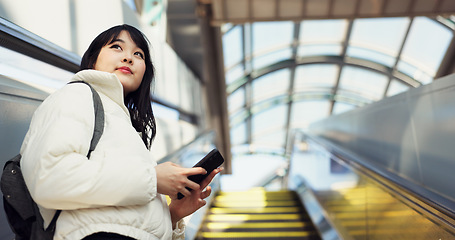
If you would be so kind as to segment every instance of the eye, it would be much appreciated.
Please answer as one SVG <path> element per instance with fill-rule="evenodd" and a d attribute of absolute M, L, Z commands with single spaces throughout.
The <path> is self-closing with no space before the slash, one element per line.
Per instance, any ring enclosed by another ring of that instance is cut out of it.
<path fill-rule="evenodd" d="M 117 49 L 122 50 L 122 49 L 119 45 L 115 44 L 110 47 L 112 49 Z"/>
<path fill-rule="evenodd" d="M 140 52 L 136 52 L 134 53 L 137 57 L 138 56 L 142 59 L 144 59 L 144 54 Z"/>

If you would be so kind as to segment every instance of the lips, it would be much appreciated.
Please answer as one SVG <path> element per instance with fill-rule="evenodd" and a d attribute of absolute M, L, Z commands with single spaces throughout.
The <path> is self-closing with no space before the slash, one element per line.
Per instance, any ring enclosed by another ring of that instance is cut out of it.
<path fill-rule="evenodd" d="M 123 73 L 128 74 L 132 74 L 132 72 L 130 68 L 128 67 L 120 67 L 116 69 Z"/>

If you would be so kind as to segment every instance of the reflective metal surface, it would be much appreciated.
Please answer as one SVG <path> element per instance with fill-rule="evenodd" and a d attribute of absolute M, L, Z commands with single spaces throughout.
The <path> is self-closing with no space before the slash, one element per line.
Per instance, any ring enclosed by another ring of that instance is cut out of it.
<path fill-rule="evenodd" d="M 451 183 L 455 181 L 453 170 L 455 166 L 455 149 L 452 145 L 455 140 L 455 113 L 452 109 L 455 105 L 455 75 L 449 75 L 430 84 L 383 100 L 361 108 L 320 121 L 310 127 L 310 133 L 327 141 L 327 146 L 332 144 L 334 151 L 337 147 L 344 149 L 357 163 L 374 168 L 380 169 L 382 175 L 400 181 L 409 189 L 430 200 L 434 203 L 454 213 L 455 205 L 455 187 Z"/>
<path fill-rule="evenodd" d="M 312 140 L 304 141 L 297 140 L 292 158 L 290 177 L 290 188 L 298 191 L 308 212 L 324 239 L 455 239 L 454 219 L 440 214 L 437 210 L 413 197 L 412 193 L 406 191 L 391 182 L 368 170 L 355 167 L 333 155 Z"/>

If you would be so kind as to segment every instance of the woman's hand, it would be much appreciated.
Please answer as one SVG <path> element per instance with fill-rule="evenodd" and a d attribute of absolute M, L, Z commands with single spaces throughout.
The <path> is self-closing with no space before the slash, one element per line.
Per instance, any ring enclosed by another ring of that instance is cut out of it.
<path fill-rule="evenodd" d="M 199 189 L 199 184 L 196 183 L 188 179 L 188 176 L 200 174 L 206 174 L 206 170 L 200 167 L 194 168 L 184 168 L 174 163 L 168 162 L 164 162 L 166 163 L 159 164 L 155 167 L 157 178 L 157 189 L 158 193 L 162 194 L 167 195 L 172 199 L 177 199 L 177 195 L 179 192 L 186 196 L 190 196 L 191 192 L 185 187 L 192 189 Z"/>
<path fill-rule="evenodd" d="M 187 196 L 180 200 L 174 199 L 173 198 L 169 206 L 170 210 L 173 228 L 175 228 L 177 222 L 184 217 L 189 215 L 193 213 L 200 208 L 204 206 L 207 203 L 204 199 L 211 195 L 211 187 L 207 185 L 209 185 L 212 180 L 217 174 L 224 169 L 221 167 L 212 171 L 201 183 L 200 188 L 194 188 L 191 195 Z"/>

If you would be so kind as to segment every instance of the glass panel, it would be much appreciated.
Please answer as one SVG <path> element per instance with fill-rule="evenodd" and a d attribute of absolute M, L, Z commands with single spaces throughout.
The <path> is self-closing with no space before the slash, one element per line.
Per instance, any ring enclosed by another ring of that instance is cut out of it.
<path fill-rule="evenodd" d="M 163 53 L 162 57 L 163 61 L 162 66 L 162 74 L 161 78 L 157 78 L 155 83 L 156 89 L 155 94 L 158 96 L 175 105 L 178 106 L 180 102 L 179 86 L 178 79 L 179 74 L 181 65 L 178 65 L 179 59 L 175 52 L 171 48 L 169 45 L 163 45 Z"/>
<path fill-rule="evenodd" d="M 240 62 L 243 57 L 242 36 L 242 26 L 236 26 L 222 36 L 224 60 L 225 68 Z"/>
<path fill-rule="evenodd" d="M 333 88 L 336 82 L 338 76 L 339 70 L 338 65 L 330 64 L 309 64 L 307 65 L 303 65 L 296 68 L 294 84 L 294 92 L 299 92 L 309 88 Z"/>
<path fill-rule="evenodd" d="M 245 106 L 245 90 L 243 87 L 236 90 L 236 91 L 229 95 L 227 100 L 228 102 L 228 109 L 229 113 L 231 113 L 240 108 Z"/>
<path fill-rule="evenodd" d="M 239 64 L 237 65 L 228 71 L 227 71 L 225 75 L 226 85 L 229 85 L 234 82 L 240 78 L 244 75 L 244 69 L 242 64 Z"/>
<path fill-rule="evenodd" d="M 403 92 L 409 90 L 410 87 L 407 85 L 398 80 L 394 79 L 393 79 L 390 84 L 389 88 L 387 92 L 387 97 L 392 96 Z"/>
<path fill-rule="evenodd" d="M 336 44 L 328 45 L 330 44 L 322 45 L 311 44 L 309 45 L 304 45 L 299 47 L 298 50 L 298 56 L 303 57 L 312 56 L 329 55 L 333 55 L 338 56 L 336 55 L 341 55 L 342 52 L 342 48 L 341 44 Z"/>
<path fill-rule="evenodd" d="M 156 123 L 158 131 L 151 147 L 153 154 L 150 155 L 156 160 L 160 159 L 164 157 L 170 153 L 178 149 L 182 144 L 181 133 L 181 129 L 178 121 L 171 119 L 167 118 L 163 118 L 158 114 L 156 118 Z"/>
<path fill-rule="evenodd" d="M 65 85 L 74 75 L 74 73 L 67 71 L 36 59 L 25 55 L 0 46 L 0 73 L 5 76 L 14 79 L 47 93 L 51 93 Z"/>
<path fill-rule="evenodd" d="M 229 118 L 230 127 L 235 126 L 245 121 L 250 116 L 250 112 L 243 108 L 242 107 L 239 111 L 234 113 L 230 113 Z"/>
<path fill-rule="evenodd" d="M 307 44 L 316 43 L 320 44 L 323 43 L 333 43 L 342 42 L 346 36 L 347 24 L 347 20 L 308 20 L 302 22 L 300 26 L 300 34 L 299 36 L 300 42 Z"/>
<path fill-rule="evenodd" d="M 268 132 L 272 127 L 273 129 L 280 128 L 284 128 L 286 124 L 288 105 L 281 104 L 283 105 L 278 105 L 270 108 L 262 112 L 252 115 L 252 135 L 255 136 L 264 134 Z"/>
<path fill-rule="evenodd" d="M 286 49 L 279 50 L 274 52 L 263 55 L 253 58 L 252 64 L 253 64 L 254 69 L 259 69 L 278 62 L 291 58 L 291 53 L 292 53 L 290 48 L 286 48 Z"/>
<path fill-rule="evenodd" d="M 246 129 L 246 123 L 242 123 L 238 125 L 232 128 L 231 127 L 230 134 L 231 142 L 232 146 L 246 143 L 247 139 Z"/>
<path fill-rule="evenodd" d="M 265 75 L 259 78 L 255 79 L 252 83 L 252 99 L 253 103 L 257 102 L 266 98 L 271 98 L 275 96 L 286 94 L 289 88 L 290 76 L 290 69 L 283 69 Z"/>
<path fill-rule="evenodd" d="M 284 147 L 285 141 L 286 132 L 282 127 L 279 131 L 275 131 L 270 133 L 268 133 L 261 135 L 253 136 L 252 143 L 252 144 L 257 145 L 267 146 L 274 147 Z"/>
<path fill-rule="evenodd" d="M 193 85 L 193 89 L 192 98 L 194 99 L 193 112 L 191 112 L 195 114 L 201 118 L 204 118 L 206 114 L 204 98 L 202 98 L 203 94 L 201 92 L 205 90 L 201 86 L 201 82 L 199 79 L 195 78 L 194 78 Z"/>
<path fill-rule="evenodd" d="M 397 66 L 397 68 L 399 71 L 404 73 L 423 84 L 427 84 L 434 80 L 433 79 L 428 73 L 425 73 L 423 69 L 419 69 L 419 68 L 406 62 L 400 60 Z"/>
<path fill-rule="evenodd" d="M 329 113 L 330 105 L 329 101 L 325 101 L 317 100 L 313 101 L 309 100 L 310 101 L 305 101 L 295 102 L 292 104 L 291 121 L 291 128 L 298 128 L 305 129 L 312 123 L 322 119 L 328 117 Z"/>
<path fill-rule="evenodd" d="M 221 183 L 223 191 L 247 191 L 262 184 L 265 178 L 269 177 L 274 172 L 284 164 L 283 157 L 274 155 L 257 153 L 253 154 L 245 154 L 250 152 L 251 147 L 246 146 L 239 149 L 233 149 L 232 166 L 232 174 L 223 174 L 221 177 Z"/>
<path fill-rule="evenodd" d="M 445 54 L 453 36 L 452 31 L 435 21 L 425 17 L 415 17 L 409 33 L 408 39 L 405 44 L 401 58 L 401 60 L 406 62 L 416 67 L 416 72 L 418 68 L 425 73 L 433 77 L 437 71 L 442 59 Z M 400 68 L 404 66 L 400 64 L 397 70 L 404 71 Z M 415 76 L 415 74 L 410 74 L 410 76 Z"/>
<path fill-rule="evenodd" d="M 387 76 L 379 73 L 364 69 L 356 67 L 350 66 L 345 66 L 342 70 L 340 79 L 340 83 L 339 87 L 345 90 L 349 90 L 368 99 L 371 99 L 376 101 L 382 98 L 387 84 L 388 80 Z"/>
<path fill-rule="evenodd" d="M 181 127 L 181 133 L 180 137 L 182 138 L 182 145 L 188 144 L 189 143 L 193 140 L 196 139 L 198 132 L 197 126 L 194 125 L 184 121 L 180 120 L 179 122 Z"/>
<path fill-rule="evenodd" d="M 138 10 L 136 9 L 136 5 L 134 0 L 125 0 L 125 3 L 134 11 Z"/>
<path fill-rule="evenodd" d="M 390 66 L 394 65 L 396 60 L 395 59 L 402 45 L 410 20 L 407 18 L 376 18 L 372 19 L 359 19 L 354 21 L 352 31 L 349 42 L 350 46 L 347 51 L 347 56 L 356 57 L 369 60 Z"/>
<path fill-rule="evenodd" d="M 347 50 L 347 56 L 352 57 L 354 57 L 362 59 L 371 61 L 390 67 L 394 66 L 394 65 L 396 61 L 396 57 L 393 57 L 383 53 L 384 52 L 379 52 L 369 49 L 365 49 L 352 46 L 349 46 Z"/>
<path fill-rule="evenodd" d="M 192 112 L 193 108 L 193 96 L 194 92 L 192 88 L 191 84 L 194 79 L 194 76 L 191 71 L 187 68 L 183 62 L 179 62 L 179 66 L 180 71 L 179 71 L 177 76 L 178 78 L 178 83 L 180 95 L 180 100 L 179 98 L 180 103 L 179 105 L 182 109 L 187 111 Z"/>
<path fill-rule="evenodd" d="M 294 26 L 293 22 L 256 22 L 252 24 L 253 40 L 253 53 L 257 53 L 257 51 L 261 51 L 269 49 L 273 47 L 281 46 L 286 45 L 290 45 L 293 39 L 293 30 Z M 270 35 L 273 34 L 273 37 Z"/>
<path fill-rule="evenodd" d="M 170 108 L 167 107 L 157 103 L 153 103 L 153 105 L 152 106 L 154 115 L 158 118 L 165 119 L 173 121 L 178 121 L 179 119 L 179 113 L 177 110 Z"/>
<path fill-rule="evenodd" d="M 332 115 L 341 114 L 341 113 L 349 111 L 357 107 L 351 104 L 340 102 L 335 102 L 332 112 Z"/>

